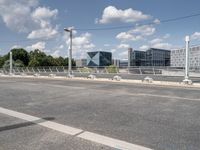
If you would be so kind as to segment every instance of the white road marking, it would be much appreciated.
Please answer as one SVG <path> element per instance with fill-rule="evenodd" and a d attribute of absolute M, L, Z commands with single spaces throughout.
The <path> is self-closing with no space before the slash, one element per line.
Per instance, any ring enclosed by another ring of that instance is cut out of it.
<path fill-rule="evenodd" d="M 91 141 L 105 145 L 119 149 L 124 150 L 151 150 L 151 149 L 141 146 L 133 144 L 123 141 L 115 139 L 108 137 L 93 133 L 89 132 L 85 132 L 79 135 L 78 136 L 78 137 Z"/>
<path fill-rule="evenodd" d="M 114 148 L 122 150 L 153 150 L 151 149 L 130 143 L 120 140 L 108 137 L 94 133 L 75 128 L 50 121 L 46 121 L 38 123 L 35 121 L 42 120 L 42 118 L 37 117 L 29 115 L 15 111 L 8 109 L 0 107 L 0 113 L 24 120 L 35 123 L 44 127 L 55 130 L 60 132 L 78 137 L 86 140 L 104 145 Z"/>
<path fill-rule="evenodd" d="M 141 96 L 145 96 L 158 97 L 166 98 L 171 99 L 171 98 L 174 99 L 186 100 L 199 101 L 200 101 L 200 99 L 196 99 L 183 97 L 172 96 L 162 95 L 151 94 L 141 93 L 135 93 L 133 94 L 134 93 L 128 95 Z"/>
<path fill-rule="evenodd" d="M 67 126 L 57 123 L 50 121 L 46 121 L 41 123 L 35 123 L 45 127 L 61 132 L 71 135 L 75 135 L 81 132 L 82 132 L 82 130 Z M 0 113 L 8 115 L 14 117 L 25 120 L 30 122 L 34 122 L 40 120 L 42 120 L 42 118 L 40 118 L 29 115 L 15 111 L 7 109 L 0 107 Z"/>

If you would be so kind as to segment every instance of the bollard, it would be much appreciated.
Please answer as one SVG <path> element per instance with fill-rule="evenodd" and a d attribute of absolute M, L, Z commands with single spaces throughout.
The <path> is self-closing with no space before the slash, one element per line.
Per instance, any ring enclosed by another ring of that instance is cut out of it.
<path fill-rule="evenodd" d="M 91 74 L 86 78 L 89 79 L 96 79 L 96 76 Z"/>
<path fill-rule="evenodd" d="M 53 78 L 57 75 L 55 74 L 49 74 L 48 78 L 49 77 Z"/>
<path fill-rule="evenodd" d="M 117 75 L 113 77 L 112 80 L 119 81 L 123 78 L 122 77 Z"/>
<path fill-rule="evenodd" d="M 151 83 L 153 83 L 153 79 L 148 76 L 147 77 L 146 76 L 142 82 Z"/>

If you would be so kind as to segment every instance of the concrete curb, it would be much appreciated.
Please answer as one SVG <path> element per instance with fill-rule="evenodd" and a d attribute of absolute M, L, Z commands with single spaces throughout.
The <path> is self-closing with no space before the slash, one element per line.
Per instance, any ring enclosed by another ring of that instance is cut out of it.
<path fill-rule="evenodd" d="M 93 82 L 91 81 L 107 82 L 120 83 L 132 83 L 137 84 L 150 85 L 167 86 L 179 87 L 194 88 L 200 88 L 200 83 L 194 83 L 191 85 L 187 85 L 180 82 L 176 82 L 160 81 L 155 81 L 155 80 L 151 83 L 144 82 L 141 80 L 134 80 L 122 79 L 119 81 L 114 80 L 110 79 L 101 78 L 89 79 L 82 77 L 76 77 L 70 78 L 58 76 L 52 77 L 51 78 L 47 76 L 36 76 L 38 77 L 32 76 L 28 76 L 12 75 L 13 76 L 5 75 L 1 75 L 0 78 L 4 77 L 7 78 L 26 78 L 39 79 L 43 79 L 60 80 L 76 80 L 89 81 Z"/>

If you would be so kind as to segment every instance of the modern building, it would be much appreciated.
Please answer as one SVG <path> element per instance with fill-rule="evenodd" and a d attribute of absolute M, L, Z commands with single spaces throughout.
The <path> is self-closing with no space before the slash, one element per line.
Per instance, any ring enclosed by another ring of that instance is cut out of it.
<path fill-rule="evenodd" d="M 112 65 L 119 67 L 120 65 L 120 60 L 118 59 L 113 59 L 112 61 Z"/>
<path fill-rule="evenodd" d="M 130 65 L 133 66 L 170 66 L 170 52 L 172 51 L 168 50 L 162 49 L 151 48 L 146 51 L 143 51 L 133 50 L 130 55 L 129 53 L 130 59 Z M 130 51 L 129 49 L 128 51 Z"/>
<path fill-rule="evenodd" d="M 146 66 L 146 52 L 144 51 L 138 51 L 136 50 L 132 52 L 131 65 L 132 66 Z"/>
<path fill-rule="evenodd" d="M 83 67 L 87 66 L 87 59 L 77 59 L 76 62 L 76 67 Z"/>
<path fill-rule="evenodd" d="M 181 48 L 181 49 L 172 50 L 171 53 L 171 66 L 174 67 L 178 67 L 182 68 L 185 67 L 185 54 L 186 50 L 185 48 Z M 200 68 L 200 45 L 198 46 L 194 46 L 190 48 L 189 55 L 189 61 L 190 59 L 189 63 L 191 68 Z"/>
<path fill-rule="evenodd" d="M 94 51 L 96 52 L 88 52 L 87 55 L 87 66 L 93 67 L 96 66 L 96 67 L 107 66 L 112 65 L 112 53 L 110 52 L 98 51 Z"/>
<path fill-rule="evenodd" d="M 170 55 L 171 51 L 169 50 L 162 49 L 150 48 L 150 49 L 146 51 L 146 66 L 170 66 Z"/>
<path fill-rule="evenodd" d="M 128 67 L 128 60 L 120 60 L 120 67 Z"/>
<path fill-rule="evenodd" d="M 132 66 L 133 64 L 132 65 L 133 57 L 132 59 L 133 49 L 132 48 L 128 48 L 128 67 Z"/>

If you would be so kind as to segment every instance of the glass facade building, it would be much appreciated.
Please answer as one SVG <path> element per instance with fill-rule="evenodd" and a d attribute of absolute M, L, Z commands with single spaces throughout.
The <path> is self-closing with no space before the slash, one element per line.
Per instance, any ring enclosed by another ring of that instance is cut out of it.
<path fill-rule="evenodd" d="M 131 57 L 132 58 L 131 61 L 131 66 L 145 66 L 146 64 L 146 52 L 142 51 L 133 51 Z"/>
<path fill-rule="evenodd" d="M 151 48 L 146 51 L 138 51 L 134 50 L 131 55 L 131 66 L 170 66 L 170 55 L 171 51 L 169 50 L 160 49 L 152 48 Z"/>
<path fill-rule="evenodd" d="M 158 49 L 152 48 L 146 51 L 146 66 L 170 66 L 170 55 L 171 51 L 170 50 Z"/>
<path fill-rule="evenodd" d="M 112 54 L 111 52 L 97 51 L 95 52 L 88 52 L 87 55 L 87 66 L 93 67 L 108 66 L 112 65 Z"/>

